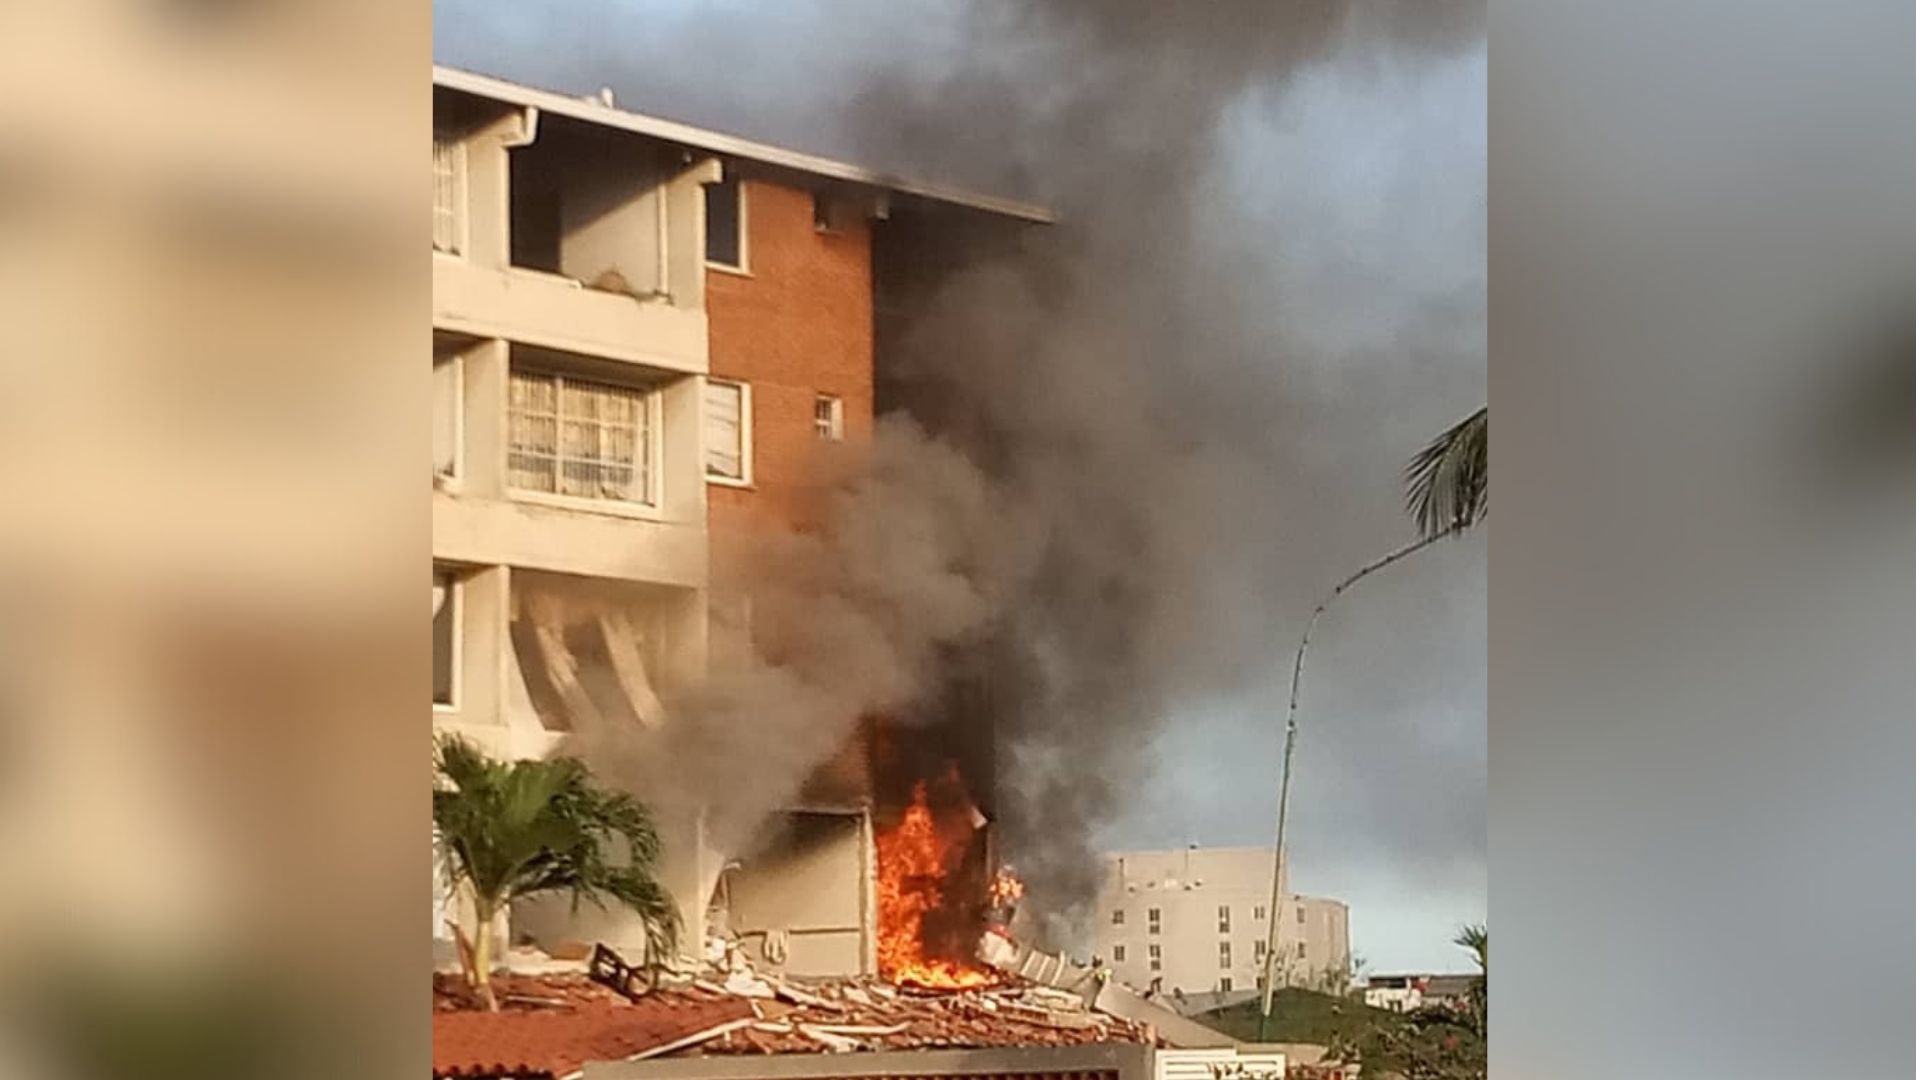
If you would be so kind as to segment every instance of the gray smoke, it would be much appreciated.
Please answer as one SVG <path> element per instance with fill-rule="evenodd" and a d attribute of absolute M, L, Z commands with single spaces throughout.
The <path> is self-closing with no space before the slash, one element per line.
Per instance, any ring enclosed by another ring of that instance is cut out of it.
<path fill-rule="evenodd" d="M 622 36 L 610 17 L 522 3 L 512 18 L 441 0 L 442 59 L 572 89 L 611 85 L 634 108 L 662 98 L 755 135 L 1047 202 L 1062 218 L 1013 256 L 956 272 L 892 358 L 897 392 L 920 423 L 892 422 L 878 438 L 869 472 L 844 478 L 832 528 L 817 540 L 763 541 L 758 580 L 777 624 L 773 653 L 709 690 L 699 731 L 718 768 L 746 746 L 770 750 L 794 768 L 755 778 L 756 795 L 790 790 L 860 714 L 893 710 L 996 729 L 1001 834 L 1053 936 L 1070 937 L 1096 885 L 1093 841 L 1153 776 L 1149 751 L 1175 717 L 1266 692 L 1319 589 L 1406 534 L 1395 507 L 1398 463 L 1430 433 L 1479 403 L 1484 392 L 1484 204 L 1479 174 L 1393 167 L 1301 182 L 1323 164 L 1285 156 L 1299 130 L 1327 122 L 1314 96 L 1420 87 L 1422 72 L 1485 45 L 1481 3 L 1121 2 L 862 9 L 780 5 L 757 48 L 738 41 L 749 19 L 693 18 Z M 1479 127 L 1482 117 L 1432 116 L 1415 96 L 1350 122 Z M 973 688 L 956 711 L 954 680 Z M 1225 772 L 1240 752 L 1220 747 Z"/>

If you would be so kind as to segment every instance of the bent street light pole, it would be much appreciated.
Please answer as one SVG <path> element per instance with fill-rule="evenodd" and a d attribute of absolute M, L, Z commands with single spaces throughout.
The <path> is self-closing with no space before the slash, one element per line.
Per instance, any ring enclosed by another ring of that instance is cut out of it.
<path fill-rule="evenodd" d="M 1282 875 L 1285 852 L 1287 810 L 1290 795 L 1292 763 L 1297 730 L 1296 717 L 1304 658 L 1318 619 L 1335 599 L 1361 579 L 1459 531 L 1455 528 L 1427 535 L 1368 564 L 1339 583 L 1311 614 L 1297 650 L 1293 668 L 1287 714 L 1270 901 L 1267 911 L 1267 933 L 1262 981 L 1261 1016 L 1259 1038 L 1263 1042 L 1268 1038 L 1278 956 Z"/>

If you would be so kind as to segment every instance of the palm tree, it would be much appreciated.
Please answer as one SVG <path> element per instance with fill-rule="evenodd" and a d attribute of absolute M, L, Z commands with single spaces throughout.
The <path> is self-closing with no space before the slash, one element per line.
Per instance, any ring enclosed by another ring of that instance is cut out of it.
<path fill-rule="evenodd" d="M 1413 457 L 1406 469 L 1408 512 L 1412 514 L 1423 538 L 1457 533 L 1485 519 L 1488 511 L 1488 412 L 1486 406 L 1452 426 Z"/>
<path fill-rule="evenodd" d="M 1447 537 L 1458 535 L 1485 519 L 1488 510 L 1487 471 L 1488 456 L 1487 407 L 1483 407 L 1443 432 L 1412 458 L 1406 468 L 1406 504 L 1419 532 L 1415 539 L 1364 566 L 1341 581 L 1311 613 L 1296 652 L 1288 704 L 1270 909 L 1278 911 L 1293 749 L 1297 730 L 1296 717 L 1304 661 L 1317 621 L 1332 602 L 1359 581 Z M 1275 957 L 1278 946 L 1278 924 L 1269 923 L 1266 964 L 1262 979 L 1262 1039 L 1266 1037 L 1275 986 Z"/>
<path fill-rule="evenodd" d="M 491 987 L 495 918 L 515 900 L 551 893 L 569 893 L 576 908 L 583 898 L 605 909 L 610 901 L 639 915 L 646 929 L 649 963 L 658 964 L 674 946 L 679 921 L 669 896 L 655 875 L 661 845 L 648 808 L 628 794 L 598 789 L 585 765 L 572 757 L 505 763 L 493 760 L 462 738 L 447 736 L 436 743 L 436 785 L 431 802 L 437 849 L 451 882 L 470 891 L 476 923 L 467 973 L 471 986 L 490 1011 L 499 1009 Z"/>
<path fill-rule="evenodd" d="M 1453 941 L 1473 955 L 1480 972 L 1469 992 L 1470 1025 L 1476 1033 L 1484 1035 L 1486 1031 L 1488 983 L 1488 945 L 1487 926 L 1483 924 L 1463 926 Z"/>

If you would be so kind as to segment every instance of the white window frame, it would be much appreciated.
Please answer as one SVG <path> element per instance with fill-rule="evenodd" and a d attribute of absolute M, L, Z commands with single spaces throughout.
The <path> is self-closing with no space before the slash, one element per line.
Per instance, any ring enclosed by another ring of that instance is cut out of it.
<path fill-rule="evenodd" d="M 723 176 L 722 184 L 730 180 L 736 191 L 738 252 L 739 264 L 735 265 L 717 261 L 707 258 L 707 237 L 703 234 L 700 239 L 704 265 L 709 269 L 751 278 L 750 250 L 748 220 L 749 205 L 747 185 L 744 178 Z"/>
<path fill-rule="evenodd" d="M 707 471 L 706 451 L 707 421 L 706 385 L 702 387 L 701 403 L 701 469 L 707 483 L 738 488 L 750 488 L 754 487 L 752 385 L 746 381 L 709 375 L 706 379 L 707 386 L 720 385 L 735 387 L 739 392 L 739 419 L 741 474 L 738 478 L 715 474 Z"/>
<path fill-rule="evenodd" d="M 455 352 L 445 356 L 444 361 L 452 367 L 453 398 L 452 417 L 452 468 L 450 473 L 441 473 L 436 470 L 434 474 L 436 481 L 445 483 L 457 490 L 464 477 L 464 466 L 466 454 L 465 431 L 465 353 Z M 437 354 L 434 358 L 436 367 L 443 357 Z"/>
<path fill-rule="evenodd" d="M 444 575 L 448 578 L 448 596 L 446 602 L 450 611 L 451 629 L 449 651 L 449 693 L 447 702 L 433 701 L 433 712 L 440 714 L 458 714 L 461 707 L 464 660 L 463 651 L 464 623 L 464 579 L 455 568 L 435 563 L 432 568 L 435 576 Z"/>
<path fill-rule="evenodd" d="M 843 442 L 845 437 L 844 410 L 844 399 L 839 395 L 816 391 L 814 406 L 814 430 L 818 441 Z M 824 403 L 828 405 L 829 412 L 825 429 L 821 427 L 820 406 Z"/>
<path fill-rule="evenodd" d="M 470 246 L 469 179 L 468 147 L 464 140 L 436 132 L 433 141 L 437 144 L 445 144 L 452 150 L 450 161 L 452 169 L 453 203 L 451 210 L 453 218 L 454 248 L 449 251 L 435 244 L 432 249 L 434 256 L 465 260 Z M 434 178 L 437 195 L 438 174 Z"/>
<path fill-rule="evenodd" d="M 644 502 L 612 499 L 601 499 L 514 486 L 512 477 L 511 398 L 505 404 L 506 427 L 500 449 L 502 468 L 508 495 L 514 501 L 611 516 L 659 520 L 663 517 L 664 488 L 662 452 L 663 403 L 659 385 L 644 385 L 600 377 L 575 375 L 564 368 L 553 368 L 538 364 L 510 364 L 508 373 L 509 393 L 514 374 L 541 375 L 557 379 L 563 385 L 566 380 L 630 391 L 642 397 L 648 430 L 646 440 L 648 466 Z"/>

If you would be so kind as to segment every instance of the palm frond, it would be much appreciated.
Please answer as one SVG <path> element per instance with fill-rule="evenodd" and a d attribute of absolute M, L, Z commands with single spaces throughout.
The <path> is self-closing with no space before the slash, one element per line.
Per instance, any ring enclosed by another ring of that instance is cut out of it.
<path fill-rule="evenodd" d="M 1484 519 L 1488 511 L 1488 410 L 1484 407 L 1445 431 L 1413 457 L 1406 468 L 1406 505 L 1423 536 L 1431 537 L 1463 530 Z"/>
<path fill-rule="evenodd" d="M 617 905 L 635 913 L 645 925 L 653 959 L 665 960 L 677 939 L 678 915 L 669 895 L 655 878 L 662 845 L 649 810 L 630 794 L 598 788 L 586 766 L 575 758 L 496 762 L 459 737 L 447 737 L 437 745 L 433 819 L 441 856 L 452 878 L 465 882 L 489 910 L 516 900 L 546 893 L 568 893 L 576 907 L 583 899 L 602 907 Z"/>

